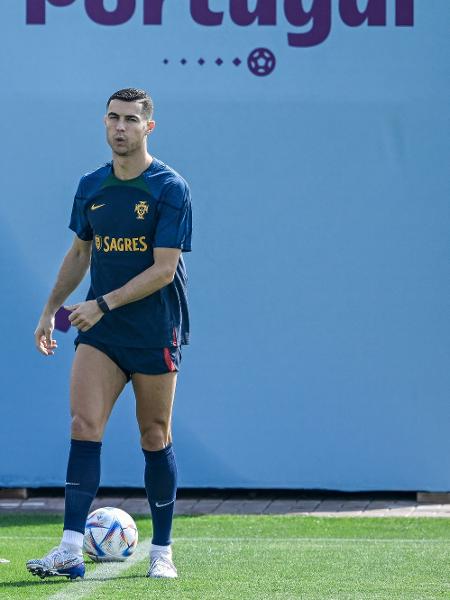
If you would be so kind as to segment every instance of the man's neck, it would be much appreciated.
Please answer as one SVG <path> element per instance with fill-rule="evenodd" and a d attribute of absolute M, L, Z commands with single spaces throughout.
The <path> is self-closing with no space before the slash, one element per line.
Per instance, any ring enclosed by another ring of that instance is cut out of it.
<path fill-rule="evenodd" d="M 153 160 L 153 157 L 147 152 L 139 156 L 127 157 L 113 155 L 113 164 L 114 174 L 118 179 L 125 180 L 133 179 L 137 177 L 149 167 Z"/>

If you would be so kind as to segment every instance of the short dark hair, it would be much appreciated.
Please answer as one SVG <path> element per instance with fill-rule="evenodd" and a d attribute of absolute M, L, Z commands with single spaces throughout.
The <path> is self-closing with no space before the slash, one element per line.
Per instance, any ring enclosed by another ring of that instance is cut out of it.
<path fill-rule="evenodd" d="M 132 88 L 125 88 L 114 93 L 109 99 L 107 103 L 107 110 L 112 100 L 116 99 L 121 101 L 130 102 L 137 101 L 141 103 L 142 107 L 142 112 L 147 120 L 151 120 L 153 115 L 153 107 L 154 107 L 152 99 L 149 94 L 145 91 L 140 89 Z"/>

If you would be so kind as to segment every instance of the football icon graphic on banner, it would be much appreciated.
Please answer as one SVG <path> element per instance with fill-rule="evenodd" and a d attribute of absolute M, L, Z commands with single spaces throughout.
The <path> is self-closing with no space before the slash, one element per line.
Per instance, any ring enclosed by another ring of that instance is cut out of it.
<path fill-rule="evenodd" d="M 269 49 L 260 47 L 253 50 L 249 55 L 247 61 L 248 67 L 251 72 L 255 75 L 260 76 L 266 76 L 270 74 L 274 69 L 276 64 L 276 60 L 275 56 Z"/>

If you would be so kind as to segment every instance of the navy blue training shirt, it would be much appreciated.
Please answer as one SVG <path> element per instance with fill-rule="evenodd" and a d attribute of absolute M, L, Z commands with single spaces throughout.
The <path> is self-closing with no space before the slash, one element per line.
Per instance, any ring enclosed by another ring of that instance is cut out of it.
<path fill-rule="evenodd" d="M 92 282 L 85 300 L 90 300 L 119 288 L 154 263 L 153 249 L 158 247 L 179 248 L 184 252 L 191 251 L 192 216 L 190 191 L 186 181 L 174 170 L 154 157 L 151 165 L 139 177 L 124 181 L 115 177 L 112 163 L 108 163 L 95 171 L 82 177 L 74 201 L 69 227 L 84 241 L 93 240 L 90 272 Z M 96 325 L 83 334 L 84 338 L 100 341 L 105 344 L 133 347 L 161 348 L 189 344 L 189 319 L 186 290 L 187 278 L 183 257 L 180 255 L 174 281 L 152 294 L 140 300 L 132 302 L 106 313 Z"/>

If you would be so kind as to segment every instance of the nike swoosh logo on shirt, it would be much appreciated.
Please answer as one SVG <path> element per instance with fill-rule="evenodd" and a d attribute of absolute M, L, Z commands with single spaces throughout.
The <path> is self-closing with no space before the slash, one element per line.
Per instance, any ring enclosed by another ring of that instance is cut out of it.
<path fill-rule="evenodd" d="M 95 205 L 95 203 L 91 205 L 91 210 L 95 210 L 104 206 L 105 206 L 105 204 Z"/>

